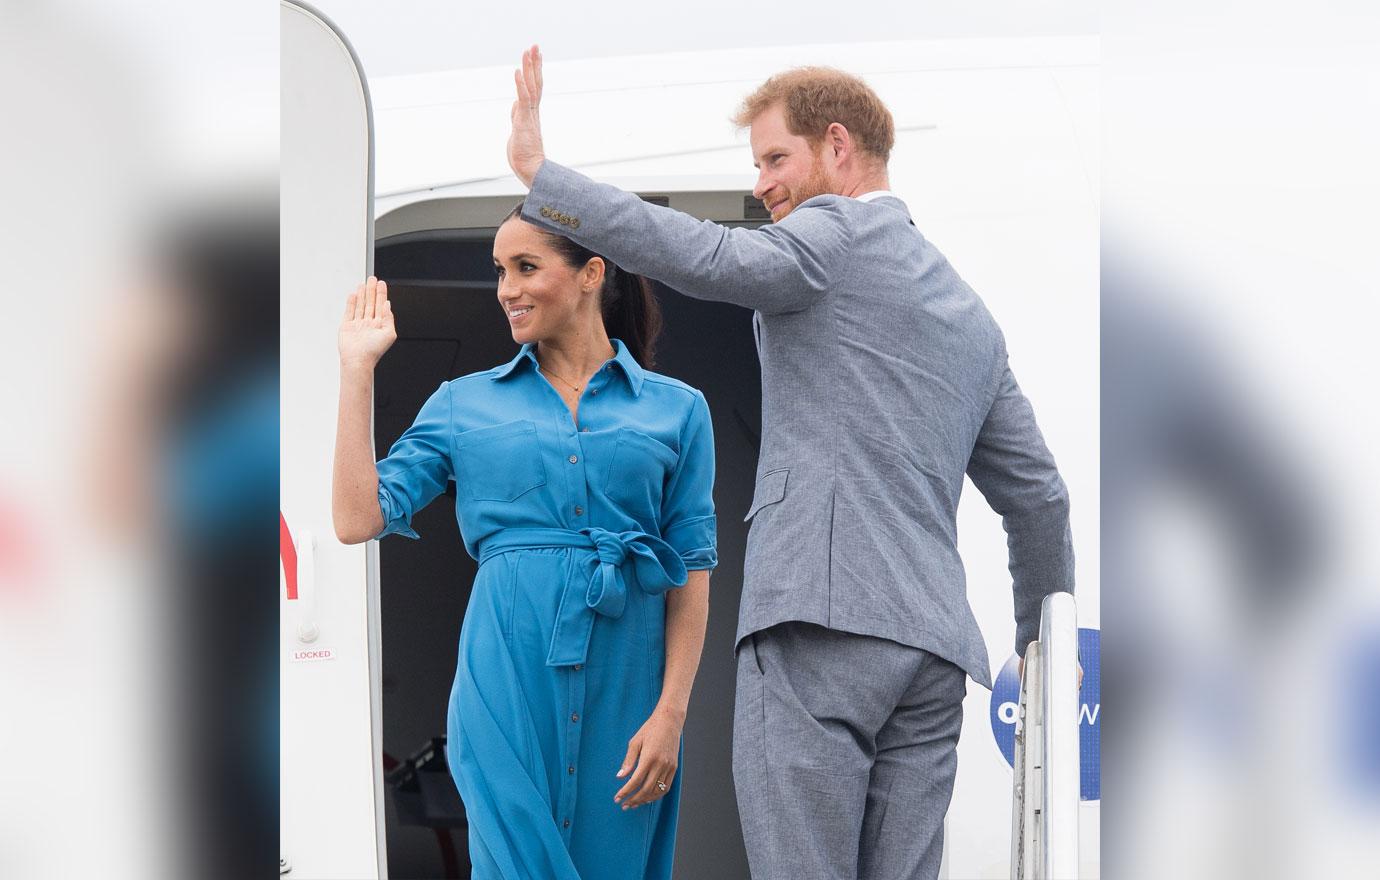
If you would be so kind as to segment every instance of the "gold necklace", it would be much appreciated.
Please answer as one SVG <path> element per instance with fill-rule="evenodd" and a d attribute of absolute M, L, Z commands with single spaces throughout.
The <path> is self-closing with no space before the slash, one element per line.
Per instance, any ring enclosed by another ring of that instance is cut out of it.
<path fill-rule="evenodd" d="M 557 374 L 552 370 L 549 367 L 541 366 L 540 369 L 558 379 L 572 388 L 576 394 L 581 394 L 581 388 L 573 383 Z"/>
<path fill-rule="evenodd" d="M 539 364 L 539 369 L 548 373 L 573 389 L 576 394 L 580 394 L 582 389 L 578 386 L 556 373 L 548 367 Z M 614 351 L 611 356 L 616 356 L 616 351 Z"/>

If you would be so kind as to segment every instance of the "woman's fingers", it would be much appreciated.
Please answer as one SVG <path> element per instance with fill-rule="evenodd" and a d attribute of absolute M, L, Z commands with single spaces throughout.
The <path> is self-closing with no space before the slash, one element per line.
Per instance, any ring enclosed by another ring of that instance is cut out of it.
<path fill-rule="evenodd" d="M 366 284 L 366 299 L 365 318 L 372 320 L 376 315 L 377 285 L 377 280 L 374 276 L 370 276 Z"/>
<path fill-rule="evenodd" d="M 362 318 L 364 313 L 364 301 L 366 289 L 366 283 L 361 283 L 357 288 L 353 299 L 354 307 L 352 318 L 358 320 Z"/>
<path fill-rule="evenodd" d="M 617 778 L 622 778 L 632 771 L 637 761 L 640 750 L 640 740 L 635 736 L 629 743 L 628 749 L 621 767 L 617 774 Z"/>
<path fill-rule="evenodd" d="M 631 798 L 624 802 L 625 808 L 633 808 L 656 800 L 665 794 L 658 783 L 663 783 L 668 791 L 674 776 L 676 767 L 667 760 L 646 761 L 647 771 L 641 785 Z"/>
<path fill-rule="evenodd" d="M 624 761 L 616 776 L 621 779 L 633 772 L 638 763 L 641 749 L 641 740 L 635 736 L 630 742 Z M 630 778 L 615 795 L 614 799 L 616 803 L 635 790 L 634 780 Z"/>
<path fill-rule="evenodd" d="M 647 776 L 650 772 L 652 763 L 650 760 L 641 760 L 629 779 L 615 796 L 615 802 L 623 804 L 624 810 L 634 805 L 631 800 L 643 789 Z"/>
<path fill-rule="evenodd" d="M 653 757 L 645 751 L 640 751 L 635 769 L 628 780 L 615 796 L 615 802 L 621 804 L 624 809 L 630 809 L 654 801 L 667 793 L 657 783 L 662 782 L 668 791 L 676 771 L 676 763 L 672 759 L 664 757 Z M 630 748 L 629 755 L 618 775 L 620 779 L 632 765 L 634 748 Z"/>
<path fill-rule="evenodd" d="M 350 293 L 347 297 L 347 301 L 345 307 L 345 312 L 343 316 L 343 321 L 349 321 L 353 319 L 359 294 L 357 291 Z"/>
<path fill-rule="evenodd" d="M 380 285 L 382 291 L 378 308 L 378 317 L 387 327 L 391 327 L 393 323 L 393 314 L 391 308 L 391 301 L 387 297 L 386 285 L 381 282 Z"/>

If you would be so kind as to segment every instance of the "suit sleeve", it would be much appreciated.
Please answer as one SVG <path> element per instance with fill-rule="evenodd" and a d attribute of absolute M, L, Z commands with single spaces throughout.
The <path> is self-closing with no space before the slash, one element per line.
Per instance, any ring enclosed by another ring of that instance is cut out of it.
<path fill-rule="evenodd" d="M 967 467 L 967 473 L 992 508 L 1000 515 L 1008 539 L 1009 569 L 1012 575 L 1016 625 L 1016 653 L 1022 657 L 1028 644 L 1038 638 L 1041 604 L 1046 595 L 1059 591 L 1074 592 L 1074 560 L 1069 522 L 1069 494 L 1037 425 L 1031 405 L 1021 391 L 1004 357 L 997 393 L 983 423 Z"/>
<path fill-rule="evenodd" d="M 678 291 L 698 299 L 728 302 L 767 313 L 801 311 L 820 299 L 847 253 L 847 231 L 838 196 L 822 196 L 806 201 L 781 222 L 754 229 L 727 227 L 646 202 L 636 195 L 595 181 L 548 160 L 540 168 L 523 208 L 523 218 L 551 232 L 566 236 L 630 271 L 658 280 Z"/>
<path fill-rule="evenodd" d="M 716 518 L 712 492 L 715 472 L 715 454 L 711 419 L 707 404 L 702 394 L 696 391 L 694 406 L 683 428 L 678 461 L 664 491 L 661 516 L 661 528 L 663 539 L 680 554 L 687 570 L 711 570 L 717 565 Z"/>
<path fill-rule="evenodd" d="M 392 446 L 387 457 L 377 463 L 379 483 L 378 494 L 384 527 L 376 539 L 393 533 L 416 539 L 420 537 L 411 526 L 412 517 L 441 493 L 454 472 L 450 451 L 452 428 L 449 383 L 445 383 L 423 404 L 414 422 Z"/>

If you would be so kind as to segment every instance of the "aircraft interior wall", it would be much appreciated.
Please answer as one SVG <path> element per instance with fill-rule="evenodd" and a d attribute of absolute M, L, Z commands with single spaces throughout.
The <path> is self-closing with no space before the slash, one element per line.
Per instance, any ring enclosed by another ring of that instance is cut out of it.
<path fill-rule="evenodd" d="M 654 369 L 700 388 L 709 402 L 715 435 L 719 565 L 711 579 L 710 618 L 704 652 L 685 729 L 682 803 L 676 873 L 678 877 L 747 876 L 732 785 L 731 740 L 734 679 L 733 646 L 747 529 L 741 518 L 751 501 L 760 435 L 760 378 L 749 311 L 732 305 L 694 300 L 655 286 L 665 322 Z M 460 806 L 440 753 L 398 789 L 409 759 L 445 733 L 446 708 L 455 666 L 456 645 L 477 564 L 466 554 L 454 519 L 454 484 L 413 519 L 421 542 L 395 536 L 380 542 L 383 744 L 386 770 L 403 761 L 403 769 L 387 775 L 387 841 L 389 876 L 399 878 L 469 877 L 466 831 L 460 818 L 440 818 Z M 375 441 L 381 456 L 410 424 L 422 404 L 442 381 L 508 361 L 516 350 L 497 299 L 491 256 L 493 229 L 415 231 L 381 240 L 375 248 L 375 273 L 388 282 L 399 338 L 376 370 Z M 439 825 L 417 824 L 429 816 Z"/>

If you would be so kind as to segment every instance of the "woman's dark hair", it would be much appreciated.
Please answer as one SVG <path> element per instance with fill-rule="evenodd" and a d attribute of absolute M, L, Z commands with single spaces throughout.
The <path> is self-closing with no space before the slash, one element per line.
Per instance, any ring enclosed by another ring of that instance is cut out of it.
<path fill-rule="evenodd" d="M 591 258 L 599 257 L 605 264 L 604 279 L 600 294 L 601 312 L 608 337 L 622 340 L 639 364 L 649 369 L 654 366 L 656 341 L 662 330 L 662 318 L 659 305 L 646 278 L 623 270 L 607 258 L 583 247 L 567 237 L 537 227 L 569 266 L 576 269 L 582 268 Z M 520 202 L 502 222 L 516 219 L 527 222 L 521 215 L 524 202 Z"/>

